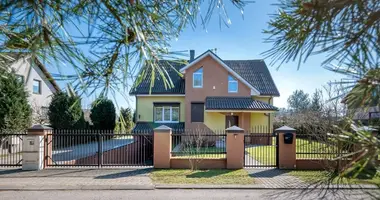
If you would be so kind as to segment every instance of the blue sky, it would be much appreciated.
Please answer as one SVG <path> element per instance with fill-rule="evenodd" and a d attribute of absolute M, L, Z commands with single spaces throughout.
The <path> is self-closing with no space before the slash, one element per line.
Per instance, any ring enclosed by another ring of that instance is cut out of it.
<path fill-rule="evenodd" d="M 196 56 L 209 49 L 217 48 L 217 55 L 223 59 L 263 59 L 262 53 L 271 48 L 271 44 L 263 42 L 267 35 L 262 33 L 270 19 L 269 14 L 276 13 L 277 7 L 272 4 L 278 0 L 259 0 L 254 3 L 247 6 L 244 10 L 244 21 L 240 11 L 228 2 L 226 6 L 231 22 L 229 28 L 223 25 L 221 29 L 219 25 L 218 10 L 216 11 L 205 31 L 199 22 L 197 28 L 187 27 L 177 39 L 172 41 L 170 50 L 175 51 L 180 51 L 194 49 Z M 313 93 L 316 88 L 320 88 L 329 81 L 338 80 L 342 77 L 321 67 L 321 63 L 325 59 L 324 55 L 317 55 L 309 58 L 307 62 L 302 64 L 299 70 L 297 70 L 297 63 L 293 62 L 284 64 L 277 70 L 278 65 L 270 66 L 271 59 L 265 59 L 265 61 L 280 92 L 281 96 L 274 99 L 274 105 L 280 107 L 287 107 L 287 97 L 296 89 L 301 89 L 309 93 Z M 113 99 L 119 106 L 126 107 L 130 106 L 134 108 L 135 104 L 133 97 L 126 99 L 117 94 Z M 84 106 L 88 105 L 96 97 L 84 97 L 83 102 Z"/>

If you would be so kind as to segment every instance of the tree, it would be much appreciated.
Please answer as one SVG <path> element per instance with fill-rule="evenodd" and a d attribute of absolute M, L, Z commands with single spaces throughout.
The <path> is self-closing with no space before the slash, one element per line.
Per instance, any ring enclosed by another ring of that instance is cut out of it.
<path fill-rule="evenodd" d="M 84 127 L 84 119 L 83 112 L 81 108 L 81 99 L 76 96 L 70 96 L 63 92 L 59 92 L 53 95 L 52 100 L 49 106 L 48 115 L 51 126 L 56 129 L 80 129 Z"/>
<path fill-rule="evenodd" d="M 309 108 L 310 102 L 309 98 L 309 94 L 306 93 L 302 90 L 295 90 L 292 95 L 290 95 L 287 101 L 288 101 L 289 108 L 294 112 L 297 113 L 305 111 Z"/>
<path fill-rule="evenodd" d="M 22 131 L 31 126 L 32 115 L 32 111 L 31 107 L 28 102 L 28 92 L 25 90 L 24 85 L 16 76 L 15 74 L 0 68 L 0 126 L 0 130 L 9 130 Z"/>
<path fill-rule="evenodd" d="M 322 92 L 320 90 L 316 89 L 316 90 L 313 94 L 311 101 L 310 110 L 316 112 L 321 112 L 322 110 Z"/>
<path fill-rule="evenodd" d="M 117 123 L 117 127 L 118 131 L 125 132 L 130 132 L 134 125 L 133 119 L 132 110 L 131 108 L 125 108 L 127 109 L 121 108 L 120 111 L 120 116 Z"/>
<path fill-rule="evenodd" d="M 27 52 L 31 54 L 32 58 L 38 58 L 43 61 L 55 63 L 51 66 L 62 66 L 62 63 L 75 69 L 76 74 L 61 77 L 74 83 L 74 90 L 88 90 L 90 94 L 98 90 L 105 97 L 109 90 L 119 90 L 120 86 L 128 87 L 128 79 L 134 76 L 134 72 L 138 71 L 144 66 L 153 70 L 151 81 L 152 86 L 155 76 L 160 76 L 164 81 L 167 88 L 175 87 L 168 76 L 165 68 L 158 64 L 159 59 L 166 58 L 178 58 L 178 54 L 183 54 L 183 52 L 172 52 L 168 50 L 173 39 L 178 37 L 182 30 L 187 26 L 195 27 L 200 20 L 205 29 L 215 10 L 219 10 L 219 23 L 228 26 L 231 22 L 227 15 L 225 1 L 211 0 L 206 2 L 182 0 L 175 1 L 145 0 L 113 1 L 86 0 L 70 1 L 24 1 L 16 2 L 7 0 L 1 2 L 0 12 L 8 14 L 0 16 L 0 24 L 5 25 L 0 28 L 0 43 L 3 44 L 0 50 L 7 50 Z M 241 0 L 228 1 L 242 13 L 246 2 Z M 89 52 L 85 52 L 78 47 L 82 45 L 89 46 Z M 204 4 L 209 5 L 201 15 L 200 8 L 204 9 Z M 146 72 L 137 80 L 144 80 Z"/>
<path fill-rule="evenodd" d="M 100 99 L 95 100 L 92 105 L 90 117 L 95 129 L 104 130 L 112 130 L 115 128 L 116 118 L 115 108 L 113 103 L 111 100 L 103 98 L 98 98 Z"/>
<path fill-rule="evenodd" d="M 344 89 L 345 93 L 333 98 L 334 99 L 345 97 L 345 103 L 350 107 L 374 105 L 379 106 L 380 90 L 380 71 L 379 67 L 380 59 L 380 33 L 380 1 L 376 0 L 351 1 L 341 0 L 324 1 L 320 0 L 307 1 L 293 0 L 283 0 L 278 4 L 279 10 L 273 17 L 265 33 L 269 34 L 268 41 L 273 44 L 272 48 L 264 53 L 269 57 L 273 58 L 273 63 L 279 62 L 281 63 L 298 60 L 298 67 L 312 55 L 323 54 L 329 55 L 322 65 L 327 69 L 344 75 L 348 78 L 332 82 Z M 357 131 L 354 124 L 348 132 L 346 127 L 340 127 L 341 134 L 337 134 L 336 140 L 360 146 L 363 148 L 355 153 L 357 158 L 350 162 L 343 170 L 337 169 L 339 175 L 344 176 L 350 174 L 355 177 L 360 174 L 365 173 L 368 164 L 374 164 L 374 160 L 380 153 L 379 140 L 368 131 Z"/>

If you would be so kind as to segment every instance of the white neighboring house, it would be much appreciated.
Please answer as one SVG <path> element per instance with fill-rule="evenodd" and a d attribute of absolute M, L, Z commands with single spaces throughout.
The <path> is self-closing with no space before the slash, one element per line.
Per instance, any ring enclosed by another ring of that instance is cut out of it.
<path fill-rule="evenodd" d="M 9 52 L 7 61 L 11 66 L 12 70 L 14 70 L 19 79 L 24 83 L 26 89 L 29 93 L 28 100 L 33 110 L 33 124 L 48 124 L 48 120 L 47 113 L 49 105 L 51 101 L 52 95 L 61 90 L 51 75 L 47 70 L 45 66 L 37 59 L 33 59 L 29 56 L 25 54 L 17 55 Z"/>

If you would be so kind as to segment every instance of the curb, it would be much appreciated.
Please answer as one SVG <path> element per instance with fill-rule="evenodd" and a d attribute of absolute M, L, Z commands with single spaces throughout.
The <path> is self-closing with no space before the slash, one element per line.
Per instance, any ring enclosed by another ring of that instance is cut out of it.
<path fill-rule="evenodd" d="M 64 191 L 75 190 L 154 190 L 156 186 L 152 185 L 74 185 L 60 186 L 44 185 L 38 186 L 34 185 L 14 186 L 10 186 L 2 185 L 4 186 L 0 186 L 0 191 L 41 191 L 60 190 Z"/>
<path fill-rule="evenodd" d="M 309 187 L 259 187 L 255 186 L 243 187 L 237 187 L 223 186 L 225 187 L 219 186 L 221 187 L 208 186 L 204 187 L 200 186 L 201 187 L 193 186 L 178 186 L 180 187 L 174 186 L 156 186 L 155 189 L 162 190 L 180 189 L 187 190 L 208 190 L 206 189 L 212 190 L 216 190 L 220 189 L 227 190 L 323 190 L 338 190 L 336 189 L 343 190 L 377 190 L 380 188 L 374 187 L 313 187 L 315 188 Z"/>
<path fill-rule="evenodd" d="M 322 189 L 327 190 L 364 190 L 378 190 L 379 188 L 373 185 L 351 186 L 336 186 L 332 185 L 328 187 L 329 186 L 291 187 L 266 187 L 262 185 L 198 185 L 68 185 L 64 186 L 60 185 L 55 186 L 53 185 L 28 185 L 14 186 L 0 185 L 0 191 L 50 191 L 57 190 L 61 191 L 82 190 L 157 190 L 180 190 L 178 189 L 187 190 L 246 190 L 275 190 L 273 189 L 281 190 L 318 190 Z"/>

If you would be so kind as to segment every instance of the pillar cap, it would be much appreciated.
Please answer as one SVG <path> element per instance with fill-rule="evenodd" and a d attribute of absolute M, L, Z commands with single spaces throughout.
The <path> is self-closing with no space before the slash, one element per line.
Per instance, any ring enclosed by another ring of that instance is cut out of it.
<path fill-rule="evenodd" d="M 237 126 L 233 126 L 228 128 L 225 130 L 228 132 L 244 132 L 244 129 L 241 128 Z"/>
<path fill-rule="evenodd" d="M 173 129 L 165 125 L 162 125 L 154 129 L 154 131 L 160 131 L 161 132 L 166 131 L 170 131 Z"/>
<path fill-rule="evenodd" d="M 35 126 L 34 124 L 31 128 L 27 129 L 33 131 L 44 130 L 50 130 L 54 129 L 50 127 L 45 125 L 37 124 Z"/>
<path fill-rule="evenodd" d="M 275 130 L 275 132 L 294 132 L 297 130 L 295 129 L 287 126 L 283 126 Z"/>

